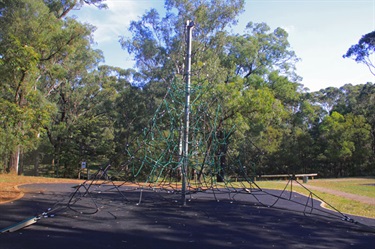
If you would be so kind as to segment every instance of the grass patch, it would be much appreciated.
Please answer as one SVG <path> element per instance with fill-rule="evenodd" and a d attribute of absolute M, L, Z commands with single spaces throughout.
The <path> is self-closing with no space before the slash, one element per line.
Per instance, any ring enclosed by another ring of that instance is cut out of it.
<path fill-rule="evenodd" d="M 375 178 L 342 178 L 340 179 L 321 179 L 310 181 L 307 185 L 322 187 L 335 190 L 367 197 L 375 198 Z"/>
<path fill-rule="evenodd" d="M 375 178 L 342 178 L 340 179 L 327 179 L 311 180 L 306 184 L 304 186 L 309 189 L 309 186 L 314 186 L 327 189 L 327 191 L 317 190 L 310 190 L 316 195 L 341 212 L 348 214 L 367 217 L 371 218 L 375 218 Z M 348 198 L 328 193 L 330 189 L 366 197 L 374 198 L 374 205 L 368 204 Z M 255 183 L 262 188 L 267 189 L 275 189 L 280 190 L 284 189 L 287 182 L 285 181 L 259 181 Z M 309 192 L 297 184 L 293 184 L 293 191 L 309 196 Z M 290 191 L 290 186 L 286 189 Z M 324 205 L 328 208 L 328 205 Z"/>

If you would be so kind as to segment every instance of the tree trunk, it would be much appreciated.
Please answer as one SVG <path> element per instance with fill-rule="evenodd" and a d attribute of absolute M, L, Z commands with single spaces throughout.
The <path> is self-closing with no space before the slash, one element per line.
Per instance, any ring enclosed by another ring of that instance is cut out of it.
<path fill-rule="evenodd" d="M 34 168 L 33 172 L 34 170 L 33 174 L 34 176 L 38 176 L 39 174 L 39 153 L 38 149 L 33 152 L 34 160 Z"/>
<path fill-rule="evenodd" d="M 21 175 L 23 174 L 24 166 L 24 156 L 23 151 L 20 150 L 19 153 L 19 160 L 18 173 L 16 174 Z"/>
<path fill-rule="evenodd" d="M 54 146 L 54 154 L 53 165 L 55 173 L 55 177 L 60 177 L 59 172 L 60 174 L 60 164 L 61 148 L 62 140 L 59 136 L 56 141 L 57 141 L 55 145 Z"/>
<path fill-rule="evenodd" d="M 219 131 L 218 134 L 219 141 L 225 141 L 224 143 L 220 145 L 219 150 L 219 152 L 217 153 L 219 161 L 220 168 L 217 177 L 217 182 L 224 182 L 225 180 L 226 169 L 227 161 L 227 157 L 226 157 L 228 146 L 228 142 L 225 138 L 223 132 L 224 131 Z"/>
<path fill-rule="evenodd" d="M 372 144 L 371 142 L 372 150 L 372 158 L 375 159 L 375 128 L 374 126 L 371 130 Z"/>
<path fill-rule="evenodd" d="M 8 170 L 9 168 L 9 173 L 14 174 L 18 174 L 19 168 L 19 164 L 20 150 L 20 146 L 17 146 L 16 148 L 10 156 Z"/>

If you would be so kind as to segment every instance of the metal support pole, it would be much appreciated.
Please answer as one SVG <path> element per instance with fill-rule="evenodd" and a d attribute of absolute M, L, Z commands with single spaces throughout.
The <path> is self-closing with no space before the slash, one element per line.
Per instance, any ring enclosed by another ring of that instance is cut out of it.
<path fill-rule="evenodd" d="M 184 121 L 183 148 L 183 163 L 181 171 L 182 173 L 182 200 L 183 206 L 186 206 L 186 190 L 188 166 L 188 160 L 189 162 L 188 153 L 188 147 L 189 139 L 188 141 L 189 131 L 189 125 L 190 103 L 190 91 L 191 69 L 191 50 L 192 34 L 192 30 L 194 26 L 194 22 L 189 20 L 186 22 L 187 34 L 187 45 L 186 66 L 185 75 L 186 79 L 185 100 L 185 117 Z"/>

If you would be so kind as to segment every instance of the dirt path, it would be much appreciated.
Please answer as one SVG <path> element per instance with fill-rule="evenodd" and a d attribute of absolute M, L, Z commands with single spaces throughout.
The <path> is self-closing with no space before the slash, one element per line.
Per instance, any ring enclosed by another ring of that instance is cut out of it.
<path fill-rule="evenodd" d="M 375 205 L 375 198 L 368 197 L 364 196 L 361 196 L 353 194 L 340 191 L 326 188 L 308 185 L 306 185 L 307 188 L 311 190 L 315 190 L 326 193 L 343 197 L 349 199 L 357 201 L 363 203 L 373 205 Z"/>

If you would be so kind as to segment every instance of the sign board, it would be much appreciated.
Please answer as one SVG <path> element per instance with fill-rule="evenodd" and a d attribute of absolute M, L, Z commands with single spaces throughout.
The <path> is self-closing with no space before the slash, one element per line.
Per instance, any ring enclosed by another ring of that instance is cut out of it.
<path fill-rule="evenodd" d="M 81 164 L 81 168 L 84 169 L 86 168 L 86 162 L 82 162 Z"/>

